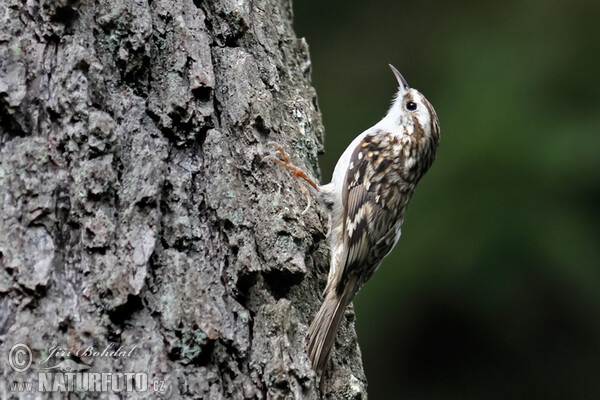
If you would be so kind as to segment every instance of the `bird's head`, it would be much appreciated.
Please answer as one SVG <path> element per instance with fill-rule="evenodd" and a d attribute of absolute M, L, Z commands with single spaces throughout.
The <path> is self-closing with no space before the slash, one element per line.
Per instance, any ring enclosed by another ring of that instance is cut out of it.
<path fill-rule="evenodd" d="M 397 80 L 399 87 L 391 107 L 386 116 L 382 121 L 386 128 L 400 137 L 402 142 L 410 146 L 410 157 L 420 164 L 422 174 L 427 170 L 435 158 L 440 136 L 440 127 L 437 115 L 431 103 L 419 91 L 410 87 L 400 72 L 394 66 L 389 65 Z M 405 150 L 408 148 L 403 145 Z"/>
<path fill-rule="evenodd" d="M 428 138 L 435 139 L 439 136 L 439 123 L 437 115 L 432 105 L 425 97 L 425 96 L 415 89 L 410 87 L 405 79 L 402 75 L 392 64 L 389 65 L 397 80 L 399 86 L 391 108 L 388 113 L 388 117 L 392 117 L 393 122 L 400 127 L 405 127 L 409 134 L 424 136 Z"/>

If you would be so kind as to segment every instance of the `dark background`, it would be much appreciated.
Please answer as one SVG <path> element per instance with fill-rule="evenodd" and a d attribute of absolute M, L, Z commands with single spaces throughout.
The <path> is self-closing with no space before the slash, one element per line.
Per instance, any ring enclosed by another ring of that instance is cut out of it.
<path fill-rule="evenodd" d="M 307 37 L 313 63 L 313 79 L 326 128 L 326 153 L 321 160 L 324 181 L 328 182 L 336 161 L 352 138 L 378 121 L 388 109 L 396 83 L 386 64 L 393 63 L 411 84 L 425 94 L 437 110 L 443 131 L 437 160 L 418 187 L 408 211 L 399 245 L 355 299 L 358 332 L 372 399 L 588 399 L 600 396 L 600 1 L 549 1 L 535 0 L 494 2 L 454 1 L 370 2 L 299 0 L 294 3 L 296 34 Z"/>

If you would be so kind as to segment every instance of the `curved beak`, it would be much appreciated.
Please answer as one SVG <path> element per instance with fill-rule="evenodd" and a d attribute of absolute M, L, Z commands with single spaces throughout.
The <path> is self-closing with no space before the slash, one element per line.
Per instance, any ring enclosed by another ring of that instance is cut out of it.
<path fill-rule="evenodd" d="M 409 89 L 409 85 L 408 84 L 402 75 L 393 65 L 389 64 L 388 64 L 395 76 L 398 82 L 399 86 L 400 87 L 404 89 Z"/>

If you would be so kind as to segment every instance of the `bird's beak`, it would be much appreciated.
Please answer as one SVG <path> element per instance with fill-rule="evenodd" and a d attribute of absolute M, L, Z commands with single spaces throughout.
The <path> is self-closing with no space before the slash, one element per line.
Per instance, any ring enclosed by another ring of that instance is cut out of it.
<path fill-rule="evenodd" d="M 405 89 L 403 90 L 409 89 L 409 85 L 408 84 L 402 75 L 393 65 L 389 64 L 388 64 L 395 76 L 398 82 L 400 88 Z"/>

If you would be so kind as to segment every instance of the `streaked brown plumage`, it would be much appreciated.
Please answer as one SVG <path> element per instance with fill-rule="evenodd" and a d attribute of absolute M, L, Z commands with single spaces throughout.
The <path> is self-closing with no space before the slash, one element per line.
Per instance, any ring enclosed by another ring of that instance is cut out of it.
<path fill-rule="evenodd" d="M 331 228 L 329 235 L 331 254 L 330 268 L 324 301 L 309 329 L 308 354 L 314 369 L 319 370 L 324 368 L 335 339 L 336 334 L 347 306 L 361 287 L 373 274 L 398 241 L 405 212 L 416 185 L 434 161 L 440 137 L 440 128 L 436 113 L 425 97 L 415 89 L 410 88 L 400 73 L 390 65 L 399 83 L 398 92 L 388 113 L 380 122 L 354 139 L 337 162 L 331 183 L 317 187 L 331 210 Z M 289 164 L 280 163 L 300 175 L 297 168 Z"/>

